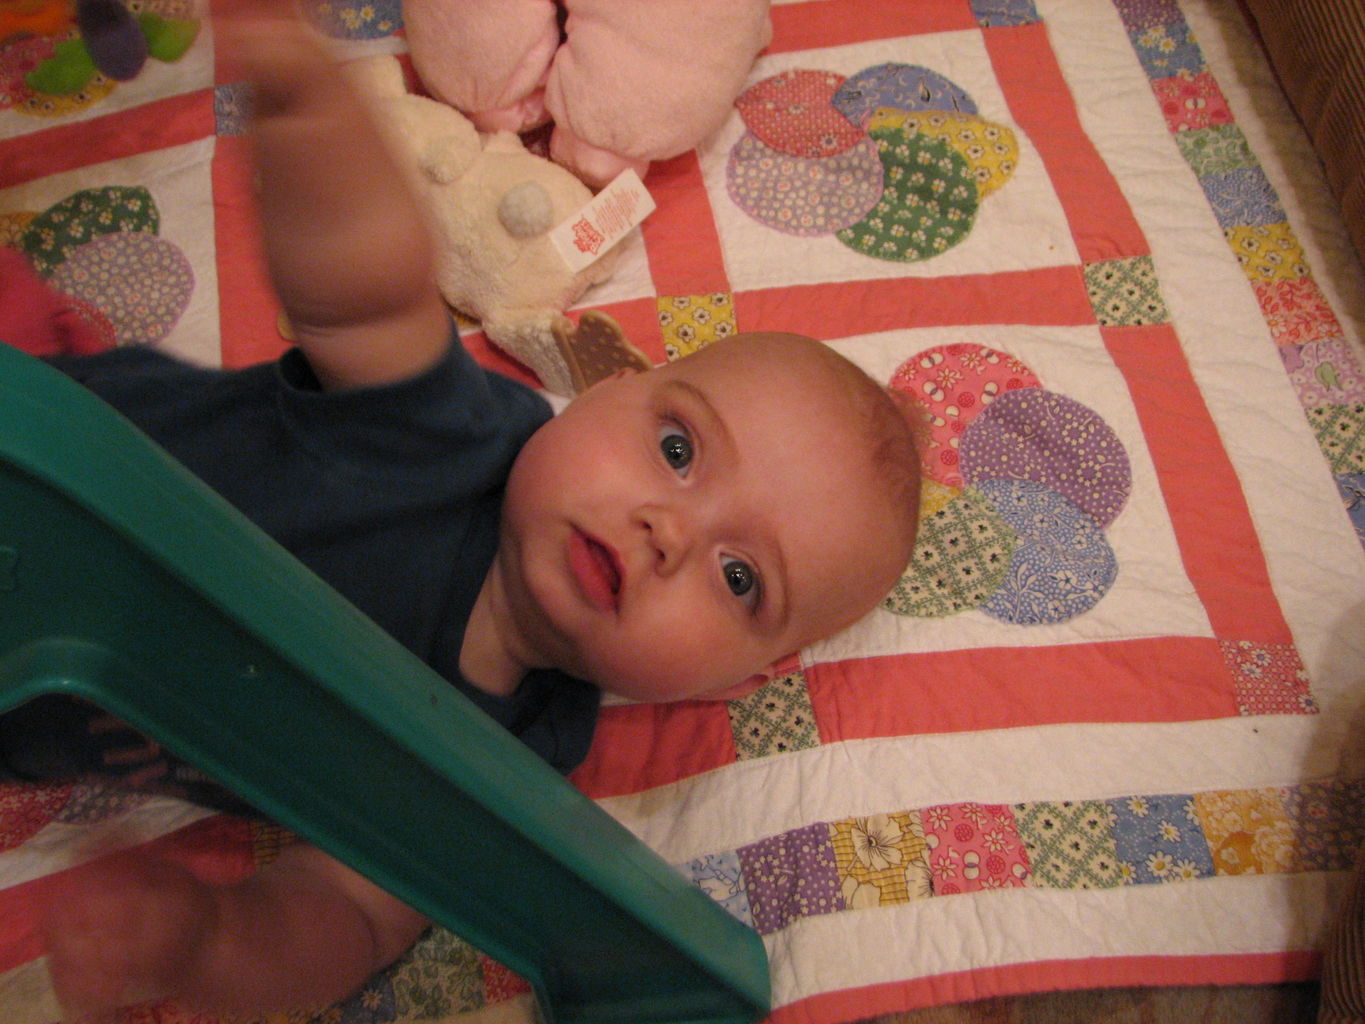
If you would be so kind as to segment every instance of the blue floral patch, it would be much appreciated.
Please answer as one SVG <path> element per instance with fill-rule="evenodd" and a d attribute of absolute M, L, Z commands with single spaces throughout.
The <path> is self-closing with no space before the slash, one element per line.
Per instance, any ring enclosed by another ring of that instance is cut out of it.
<path fill-rule="evenodd" d="M 355 40 L 377 39 L 396 34 L 403 24 L 400 0 L 314 0 L 305 7 L 309 19 L 323 33 L 336 39 Z"/>
<path fill-rule="evenodd" d="M 1151 27 L 1132 33 L 1131 38 L 1137 55 L 1148 76 L 1153 79 L 1169 78 L 1185 72 L 1191 75 L 1197 74 L 1206 69 L 1204 57 L 1187 23 L 1183 20 Z"/>
<path fill-rule="evenodd" d="M 1220 228 L 1226 229 L 1240 225 L 1257 226 L 1281 222 L 1287 219 L 1276 192 L 1259 166 L 1251 166 L 1203 176 L 1199 180 L 1219 222 Z"/>
<path fill-rule="evenodd" d="M 1116 851 L 1126 880 L 1138 884 L 1153 884 L 1214 876 L 1214 866 L 1205 836 L 1196 814 L 1193 797 L 1188 795 L 1122 797 L 1108 802 Z"/>
<path fill-rule="evenodd" d="M 217 85 L 214 90 L 214 103 L 215 133 L 219 136 L 243 135 L 247 132 L 250 115 L 251 87 L 246 81 Z"/>
<path fill-rule="evenodd" d="M 733 850 L 721 853 L 708 855 L 693 860 L 681 867 L 681 872 L 722 907 L 747 926 L 754 927 L 754 921 L 743 879 L 743 872 L 738 853 Z"/>
<path fill-rule="evenodd" d="M 365 988 L 337 1007 L 337 1024 L 389 1024 L 398 1018 L 397 998 L 392 982 L 387 976 L 379 975 L 371 980 Z"/>
<path fill-rule="evenodd" d="M 1103 598 L 1117 577 L 1117 560 L 1101 528 L 1086 514 L 1060 495 L 1041 484 L 1017 480 L 991 480 L 975 484 L 1020 539 L 1003 582 L 981 609 L 1002 621 L 1023 625 L 1064 622 L 1089 610 Z"/>
<path fill-rule="evenodd" d="M 1002 27 L 1033 23 L 1041 20 L 1032 0 L 971 0 L 971 9 L 979 24 L 984 27 Z"/>
<path fill-rule="evenodd" d="M 1365 545 L 1365 473 L 1354 473 L 1336 475 L 1336 481 L 1352 524 L 1363 545 Z"/>

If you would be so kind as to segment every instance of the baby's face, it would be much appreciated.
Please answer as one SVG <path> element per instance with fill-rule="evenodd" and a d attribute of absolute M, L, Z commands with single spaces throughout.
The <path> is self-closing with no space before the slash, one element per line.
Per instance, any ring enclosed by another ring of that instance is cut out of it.
<path fill-rule="evenodd" d="M 735 688 L 780 658 L 851 623 L 882 599 L 906 564 L 903 546 L 886 538 L 905 535 L 900 511 L 890 506 L 838 382 L 819 360 L 760 342 L 725 342 L 655 371 L 612 379 L 590 390 L 534 435 L 518 458 L 508 483 L 499 560 L 517 630 L 538 664 L 554 666 L 627 698 L 650 701 L 735 695 Z"/>

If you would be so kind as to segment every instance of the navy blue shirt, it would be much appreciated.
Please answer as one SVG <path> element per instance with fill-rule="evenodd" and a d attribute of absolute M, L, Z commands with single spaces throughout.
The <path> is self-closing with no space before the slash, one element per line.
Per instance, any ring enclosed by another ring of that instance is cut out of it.
<path fill-rule="evenodd" d="M 393 386 L 342 392 L 323 392 L 302 353 L 293 349 L 276 362 L 233 371 L 194 367 L 147 348 L 116 349 L 96 356 L 49 360 L 116 408 L 288 550 L 561 772 L 568 772 L 585 758 L 595 724 L 599 695 L 595 687 L 556 671 L 532 671 L 511 698 L 497 698 L 467 683 L 457 667 L 466 623 L 496 550 L 501 502 L 508 471 L 522 445 L 551 415 L 548 404 L 530 388 L 478 366 L 452 332 L 452 343 L 446 358 L 428 372 Z"/>

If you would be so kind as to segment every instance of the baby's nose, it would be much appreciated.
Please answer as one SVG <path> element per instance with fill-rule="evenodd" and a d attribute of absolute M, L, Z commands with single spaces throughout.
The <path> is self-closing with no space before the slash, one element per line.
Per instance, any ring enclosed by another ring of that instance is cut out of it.
<path fill-rule="evenodd" d="M 687 516 L 678 508 L 662 505 L 644 505 L 638 510 L 637 520 L 646 533 L 647 539 L 655 554 L 655 570 L 666 574 L 672 572 L 681 564 L 688 548 L 691 529 Z"/>

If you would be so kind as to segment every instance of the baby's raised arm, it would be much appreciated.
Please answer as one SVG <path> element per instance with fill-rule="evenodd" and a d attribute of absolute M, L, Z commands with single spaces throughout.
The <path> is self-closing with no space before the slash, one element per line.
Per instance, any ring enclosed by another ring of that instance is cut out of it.
<path fill-rule="evenodd" d="M 449 316 L 434 279 L 432 242 L 418 205 L 372 119 L 369 108 L 290 7 L 275 0 L 234 0 L 222 21 L 224 43 L 254 88 L 252 146 L 259 191 L 258 203 L 271 279 L 296 337 L 324 388 L 339 389 L 381 385 L 420 373 L 439 359 L 450 340 Z"/>

